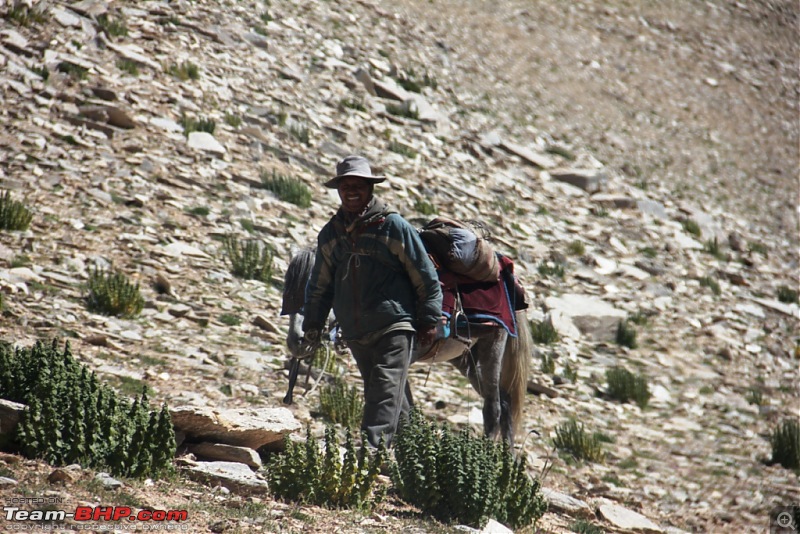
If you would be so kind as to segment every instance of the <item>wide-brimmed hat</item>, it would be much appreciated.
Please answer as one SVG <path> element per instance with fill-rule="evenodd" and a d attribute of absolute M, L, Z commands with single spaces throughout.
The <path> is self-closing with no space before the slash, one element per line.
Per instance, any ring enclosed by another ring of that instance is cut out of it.
<path fill-rule="evenodd" d="M 373 184 L 382 182 L 386 180 L 386 176 L 373 175 L 367 159 L 360 156 L 352 155 L 346 157 L 337 163 L 336 170 L 336 176 L 323 184 L 328 188 L 337 188 L 340 180 L 347 177 L 355 177 L 362 178 Z"/>

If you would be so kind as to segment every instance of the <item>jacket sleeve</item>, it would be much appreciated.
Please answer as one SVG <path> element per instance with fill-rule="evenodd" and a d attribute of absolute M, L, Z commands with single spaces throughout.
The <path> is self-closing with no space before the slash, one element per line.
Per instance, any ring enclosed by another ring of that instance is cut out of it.
<path fill-rule="evenodd" d="M 398 221 L 397 228 L 399 235 L 398 239 L 392 241 L 392 252 L 396 254 L 408 275 L 414 289 L 416 297 L 416 317 L 418 325 L 434 325 L 438 323 L 441 317 L 442 309 L 442 292 L 436 271 L 415 228 L 400 216 L 396 215 Z"/>
<path fill-rule="evenodd" d="M 304 316 L 303 327 L 304 331 L 323 328 L 330 312 L 334 293 L 334 268 L 331 261 L 332 256 L 331 251 L 335 240 L 326 227 L 319 234 L 314 266 L 306 288 L 303 312 Z"/>

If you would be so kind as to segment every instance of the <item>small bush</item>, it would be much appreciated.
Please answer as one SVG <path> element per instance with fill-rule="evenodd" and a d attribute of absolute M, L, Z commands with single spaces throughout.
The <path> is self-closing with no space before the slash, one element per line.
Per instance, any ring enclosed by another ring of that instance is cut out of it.
<path fill-rule="evenodd" d="M 424 199 L 416 199 L 414 205 L 414 210 L 425 215 L 432 215 L 437 212 L 436 207 L 430 202 Z"/>
<path fill-rule="evenodd" d="M 187 213 L 203 218 L 207 217 L 210 213 L 210 209 L 206 206 L 195 206 L 187 209 Z"/>
<path fill-rule="evenodd" d="M 6 19 L 11 21 L 20 26 L 28 27 L 34 24 L 38 24 L 46 22 L 49 18 L 47 13 L 45 10 L 37 8 L 30 8 L 20 3 L 12 2 L 12 7 L 10 8 L 5 16 Z"/>
<path fill-rule="evenodd" d="M 187 60 L 179 64 L 175 64 L 169 65 L 166 69 L 167 73 L 183 81 L 190 80 L 198 80 L 200 75 L 198 66 Z"/>
<path fill-rule="evenodd" d="M 575 240 L 568 245 L 568 254 L 575 256 L 583 256 L 585 253 L 585 246 L 581 241 Z"/>
<path fill-rule="evenodd" d="M 127 59 L 119 59 L 116 63 L 117 68 L 118 68 L 122 71 L 127 73 L 135 77 L 139 75 L 138 63 L 134 61 Z"/>
<path fill-rule="evenodd" d="M 339 424 L 348 429 L 355 429 L 359 427 L 362 421 L 364 405 L 358 388 L 349 385 L 341 378 L 337 378 L 333 384 L 321 388 L 319 393 L 320 411 L 328 420 L 335 424 Z"/>
<path fill-rule="evenodd" d="M 438 88 L 438 81 L 427 71 L 420 77 L 415 73 L 413 68 L 409 68 L 404 72 L 399 73 L 395 78 L 399 85 L 407 91 L 418 93 L 421 93 L 423 87 L 428 86 L 434 89 Z"/>
<path fill-rule="evenodd" d="M 215 131 L 215 121 L 210 119 L 204 118 L 194 119 L 196 118 L 189 117 L 184 114 L 179 121 L 184 130 L 184 135 L 188 137 L 190 133 L 195 131 L 206 132 L 213 135 Z"/>
<path fill-rule="evenodd" d="M 531 325 L 533 340 L 535 343 L 544 344 L 552 344 L 558 341 L 560 337 L 556 329 L 552 323 L 551 317 L 548 314 L 543 321 L 531 321 Z"/>
<path fill-rule="evenodd" d="M 303 144 L 308 145 L 310 144 L 310 136 L 308 127 L 304 125 L 300 124 L 290 124 L 289 131 L 292 136 Z"/>
<path fill-rule="evenodd" d="M 798 303 L 798 291 L 789 287 L 785 285 L 783 285 L 778 288 L 777 293 L 777 297 L 780 302 L 792 304 L 793 303 Z"/>
<path fill-rule="evenodd" d="M 366 112 L 366 107 L 362 100 L 358 100 L 351 98 L 347 98 L 340 101 L 340 109 L 353 109 L 359 111 Z"/>
<path fill-rule="evenodd" d="M 718 282 L 712 277 L 706 276 L 707 277 L 700 278 L 699 282 L 701 287 L 708 287 L 712 291 L 714 295 L 719 296 L 721 293 L 721 288 Z"/>
<path fill-rule="evenodd" d="M 623 402 L 634 401 L 640 408 L 644 409 L 647 405 L 651 395 L 649 389 L 647 378 L 643 375 L 635 375 L 626 369 L 618 366 L 606 370 L 606 376 L 608 387 L 607 393 L 612 398 Z"/>
<path fill-rule="evenodd" d="M 311 206 L 311 200 L 312 196 L 309 187 L 303 182 L 297 179 L 278 174 L 274 169 L 270 175 L 265 172 L 261 174 L 261 181 L 264 188 L 275 193 L 279 199 L 296 205 L 300 207 L 307 208 Z"/>
<path fill-rule="evenodd" d="M 704 251 L 713 256 L 720 261 L 724 261 L 726 258 L 725 254 L 722 251 L 717 238 L 715 236 L 714 238 L 706 241 L 704 247 Z"/>
<path fill-rule="evenodd" d="M 539 264 L 537 269 L 540 275 L 550 278 L 555 277 L 563 279 L 565 274 L 565 270 L 563 265 L 558 263 L 552 264 L 548 262 L 543 261 L 539 263 Z"/>
<path fill-rule="evenodd" d="M 89 310 L 111 316 L 132 317 L 141 312 L 144 306 L 144 300 L 140 293 L 139 284 L 132 284 L 124 274 L 119 272 L 113 273 L 96 268 L 89 273 L 87 305 Z"/>
<path fill-rule="evenodd" d="M 121 19 L 111 19 L 105 14 L 97 16 L 97 20 L 99 27 L 110 36 L 118 36 L 120 37 L 128 35 L 128 30 L 125 21 Z"/>
<path fill-rule="evenodd" d="M 556 436 L 554 440 L 554 444 L 557 449 L 571 454 L 577 460 L 586 460 L 591 462 L 602 463 L 604 459 L 605 455 L 597 435 L 586 432 L 584 425 L 573 420 L 570 420 L 556 427 Z"/>
<path fill-rule="evenodd" d="M 0 196 L 0 229 L 4 230 L 19 231 L 27 230 L 32 220 L 33 214 L 23 203 L 12 199 L 10 191 L 5 191 Z"/>
<path fill-rule="evenodd" d="M 762 406 L 768 403 L 764 396 L 764 390 L 759 386 L 755 385 L 748 389 L 745 395 L 745 400 L 751 405 Z"/>
<path fill-rule="evenodd" d="M 779 464 L 786 468 L 796 470 L 800 470 L 800 422 L 795 419 L 784 419 L 773 432 L 770 439 L 772 447 L 772 457 L 771 462 Z"/>
<path fill-rule="evenodd" d="M 570 527 L 570 531 L 580 534 L 604 534 L 605 531 L 600 527 L 588 521 L 582 519 L 580 520 L 576 520 Z"/>
<path fill-rule="evenodd" d="M 99 382 L 94 373 L 74 359 L 68 342 L 61 352 L 55 339 L 50 347 L 38 341 L 31 349 L 13 349 L 7 344 L 0 344 L 0 392 L 3 398 L 28 405 L 16 429 L 15 441 L 20 451 L 29 458 L 40 458 L 54 465 L 79 464 L 86 468 L 106 469 L 116 476 L 159 477 L 174 471 L 172 461 L 176 448 L 175 437 L 169 411 L 164 404 L 159 411 L 151 411 L 145 391 L 132 403 Z"/>
<path fill-rule="evenodd" d="M 311 436 L 310 428 L 307 427 L 305 443 L 299 443 L 286 438 L 284 452 L 271 458 L 266 467 L 266 474 L 270 490 L 275 496 L 286 500 L 334 508 L 340 507 L 362 509 L 370 509 L 383 498 L 382 492 L 376 489 L 376 481 L 387 455 L 384 446 L 373 452 L 368 450 L 366 437 L 362 435 L 362 443 L 358 451 L 349 431 L 346 435 L 344 459 L 340 459 L 338 438 L 333 427 L 327 426 L 325 433 L 325 451 L 320 451 L 318 441 Z"/>
<path fill-rule="evenodd" d="M 34 66 L 30 68 L 31 71 L 38 75 L 46 82 L 49 78 L 49 69 L 45 66 Z"/>
<path fill-rule="evenodd" d="M 685 231 L 690 234 L 696 237 L 700 237 L 702 234 L 700 227 L 696 221 L 690 219 L 685 221 L 684 221 L 682 225 Z"/>
<path fill-rule="evenodd" d="M 222 241 L 231 266 L 231 273 L 240 278 L 258 280 L 264 282 L 270 282 L 272 275 L 273 253 L 270 247 L 255 240 L 248 240 L 241 243 L 233 236 L 228 236 Z"/>
<path fill-rule="evenodd" d="M 226 123 L 230 126 L 234 128 L 239 128 L 242 123 L 242 118 L 236 114 L 226 113 L 224 119 Z"/>
<path fill-rule="evenodd" d="M 228 326 L 237 326 L 241 324 L 241 319 L 238 315 L 227 313 L 223 313 L 219 318 L 220 322 Z"/>
<path fill-rule="evenodd" d="M 388 148 L 391 151 L 412 159 L 416 158 L 418 154 L 415 150 L 399 142 L 392 140 L 394 141 L 390 141 Z"/>
<path fill-rule="evenodd" d="M 637 333 L 634 327 L 630 323 L 628 319 L 619 322 L 616 334 L 616 340 L 617 344 L 633 349 L 637 348 Z"/>
<path fill-rule="evenodd" d="M 540 491 L 540 482 L 528 476 L 524 454 L 519 460 L 513 457 L 507 443 L 498 444 L 483 437 L 472 437 L 467 429 L 455 434 L 446 425 L 438 428 L 413 409 L 408 420 L 398 432 L 395 448 L 396 463 L 393 467 L 392 479 L 398 489 L 400 497 L 443 522 L 455 521 L 481 529 L 491 516 L 517 530 L 533 524 L 544 514 L 547 504 Z"/>
<path fill-rule="evenodd" d="M 762 243 L 752 243 L 752 242 L 748 244 L 748 250 L 754 253 L 758 253 L 765 257 L 769 256 L 768 255 L 768 249 L 766 245 Z"/>
<path fill-rule="evenodd" d="M 550 145 L 545 148 L 546 152 L 552 154 L 560 156 L 569 161 L 575 161 L 576 157 L 574 153 L 564 147 L 557 145 Z"/>
<path fill-rule="evenodd" d="M 88 69 L 75 64 L 64 61 L 56 65 L 56 70 L 60 72 L 64 73 L 68 75 L 72 78 L 78 80 L 85 80 L 88 76 Z"/>
<path fill-rule="evenodd" d="M 554 360 L 550 354 L 546 354 L 542 353 L 540 357 L 541 361 L 541 365 L 540 368 L 542 373 L 548 375 L 552 375 L 555 371 L 555 364 Z"/>
<path fill-rule="evenodd" d="M 573 368 L 568 362 L 563 368 L 562 374 L 565 379 L 574 384 L 577 380 L 578 376 L 577 369 L 573 369 Z"/>

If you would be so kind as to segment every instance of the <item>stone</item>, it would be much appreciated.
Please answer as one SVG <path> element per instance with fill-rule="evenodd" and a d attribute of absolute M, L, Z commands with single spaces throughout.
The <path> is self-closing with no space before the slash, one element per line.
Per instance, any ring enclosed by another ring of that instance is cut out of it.
<path fill-rule="evenodd" d="M 554 169 L 549 172 L 552 179 L 572 185 L 589 193 L 595 193 L 604 188 L 607 180 L 606 174 L 596 169 Z"/>
<path fill-rule="evenodd" d="M 105 489 L 110 490 L 115 490 L 120 488 L 124 486 L 122 482 L 114 478 L 107 473 L 101 472 L 95 476 L 95 480 L 99 481 Z"/>
<path fill-rule="evenodd" d="M 549 503 L 549 510 L 566 514 L 573 517 L 591 518 L 594 514 L 590 506 L 585 502 L 570 496 L 548 488 L 542 488 L 542 493 Z"/>
<path fill-rule="evenodd" d="M 0 489 L 8 489 L 16 487 L 18 485 L 18 481 L 8 477 L 0 476 Z"/>
<path fill-rule="evenodd" d="M 538 168 L 545 169 L 550 169 L 555 167 L 555 161 L 550 157 L 544 154 L 537 153 L 530 149 L 512 142 L 501 140 L 498 146 L 504 150 L 519 157 L 528 163 Z"/>
<path fill-rule="evenodd" d="M 187 437 L 246 447 L 257 450 L 266 445 L 280 449 L 285 436 L 301 430 L 301 425 L 287 408 L 234 409 L 215 409 L 204 407 L 182 406 L 170 409 L 173 424 L 176 429 L 185 433 Z"/>
<path fill-rule="evenodd" d="M 621 506 L 614 504 L 603 504 L 598 507 L 598 515 L 609 522 L 617 528 L 626 531 L 653 533 L 660 533 L 665 531 L 663 529 L 644 516 Z"/>
<path fill-rule="evenodd" d="M 262 462 L 260 457 L 256 451 L 250 448 L 217 443 L 204 442 L 202 443 L 188 445 L 188 450 L 200 460 L 210 460 L 241 463 L 246 465 L 255 471 L 262 467 Z"/>
<path fill-rule="evenodd" d="M 10 435 L 16 427 L 27 405 L 4 399 L 0 399 L 0 435 L 6 434 Z"/>
<path fill-rule="evenodd" d="M 567 318 L 580 332 L 584 336 L 594 341 L 610 342 L 615 340 L 618 324 L 627 317 L 627 312 L 618 309 L 599 298 L 575 294 L 566 294 L 559 297 L 549 297 L 545 298 L 545 304 L 551 315 L 554 325 L 559 332 L 559 324 L 562 324 L 562 318 Z"/>
<path fill-rule="evenodd" d="M 194 131 L 189 133 L 187 143 L 189 147 L 199 150 L 212 153 L 220 156 L 226 153 L 225 147 L 211 134 L 207 132 Z"/>
<path fill-rule="evenodd" d="M 259 477 L 245 464 L 234 462 L 200 462 L 183 470 L 193 480 L 208 484 L 221 486 L 236 494 L 245 495 L 259 495 L 268 493 L 269 489 L 267 482 Z"/>

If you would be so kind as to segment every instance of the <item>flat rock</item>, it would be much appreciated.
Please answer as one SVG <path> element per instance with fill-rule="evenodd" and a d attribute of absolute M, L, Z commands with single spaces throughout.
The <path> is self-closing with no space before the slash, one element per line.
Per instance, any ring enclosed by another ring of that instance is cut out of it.
<path fill-rule="evenodd" d="M 579 330 L 581 334 L 595 341 L 609 342 L 615 340 L 618 323 L 626 318 L 627 313 L 598 298 L 594 297 L 575 294 L 566 294 L 559 297 L 548 297 L 545 302 L 546 306 L 550 312 L 554 325 L 559 332 L 559 324 L 563 324 L 563 318 L 567 319 Z"/>
<path fill-rule="evenodd" d="M 545 169 L 549 169 L 555 166 L 555 161 L 547 155 L 541 154 L 523 146 L 503 140 L 501 140 L 498 146 L 504 150 L 519 157 L 528 163 L 539 168 Z"/>
<path fill-rule="evenodd" d="M 212 135 L 206 132 L 194 131 L 196 132 L 190 132 L 188 137 L 187 144 L 192 148 L 220 155 L 224 155 L 226 151 L 225 147 Z"/>
<path fill-rule="evenodd" d="M 0 399 L 0 434 L 6 434 L 13 431 L 26 407 L 24 404 L 19 403 L 4 399 Z"/>
<path fill-rule="evenodd" d="M 590 506 L 585 502 L 570 496 L 547 488 L 543 488 L 542 493 L 549 502 L 549 510 L 553 510 L 567 514 L 575 518 L 575 516 L 588 518 L 594 515 Z"/>
<path fill-rule="evenodd" d="M 188 437 L 257 449 L 265 445 L 281 447 L 284 436 L 300 430 L 301 425 L 287 408 L 233 409 L 224 409 L 216 410 L 206 407 L 184 406 L 171 409 L 172 422 L 176 429 L 185 433 Z"/>
<path fill-rule="evenodd" d="M 594 193 L 599 191 L 604 187 L 607 180 L 606 174 L 596 169 L 555 169 L 550 171 L 550 175 L 552 179 L 572 185 L 581 189 L 589 193 Z"/>
<path fill-rule="evenodd" d="M 256 451 L 250 448 L 217 443 L 203 442 L 204 443 L 193 444 L 188 446 L 188 450 L 198 458 L 203 459 L 218 461 L 241 463 L 246 465 L 255 471 L 262 467 L 262 462 L 260 457 Z"/>
<path fill-rule="evenodd" d="M 247 495 L 254 494 L 264 494 L 268 492 L 268 486 L 267 482 L 258 477 L 248 466 L 242 463 L 217 461 L 219 462 L 200 462 L 186 469 L 187 474 L 192 480 L 222 486 L 235 493 Z"/>
<path fill-rule="evenodd" d="M 618 528 L 624 531 L 639 532 L 648 532 L 657 533 L 664 532 L 663 529 L 642 515 L 615 504 L 603 504 L 598 509 L 598 514 L 604 519 L 608 521 Z"/>

